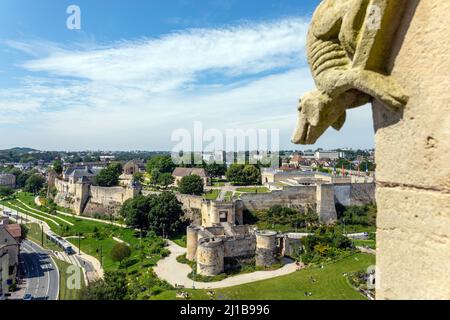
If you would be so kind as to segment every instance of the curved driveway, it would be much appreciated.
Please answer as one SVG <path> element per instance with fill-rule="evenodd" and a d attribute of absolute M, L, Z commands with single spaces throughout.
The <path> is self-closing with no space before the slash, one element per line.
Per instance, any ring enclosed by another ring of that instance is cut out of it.
<path fill-rule="evenodd" d="M 24 292 L 32 295 L 34 300 L 58 300 L 59 282 L 59 274 L 56 266 L 46 251 L 36 244 L 24 239 L 21 245 L 21 269 L 26 288 Z"/>
<path fill-rule="evenodd" d="M 168 239 L 170 255 L 167 257 L 158 261 L 157 266 L 154 267 L 154 271 L 160 279 L 162 279 L 174 286 L 194 287 L 197 289 L 214 289 L 234 286 L 272 278 L 292 273 L 298 270 L 297 265 L 293 262 L 285 264 L 282 268 L 271 271 L 260 271 L 232 276 L 220 281 L 214 282 L 195 282 L 188 278 L 188 274 L 193 270 L 186 264 L 179 263 L 176 259 L 179 256 L 186 253 L 186 249 L 169 240 Z"/>

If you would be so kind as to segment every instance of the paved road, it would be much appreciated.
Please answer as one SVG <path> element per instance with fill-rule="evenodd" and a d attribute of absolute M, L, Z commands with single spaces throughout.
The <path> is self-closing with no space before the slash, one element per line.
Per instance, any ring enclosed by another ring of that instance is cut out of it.
<path fill-rule="evenodd" d="M 23 274 L 23 278 L 25 281 L 25 293 L 30 293 L 35 300 L 58 300 L 59 282 L 59 276 L 57 268 L 47 252 L 37 245 L 28 240 L 24 240 L 21 245 L 21 271 Z"/>
<path fill-rule="evenodd" d="M 8 211 L 11 213 L 10 218 L 18 222 L 22 223 L 23 221 L 27 222 L 36 223 L 43 227 L 44 233 L 48 234 L 51 229 L 47 223 L 43 221 L 30 216 L 25 213 L 9 207 L 2 205 L 3 209 Z M 81 252 L 84 261 L 88 261 L 95 270 L 87 275 L 87 279 L 91 280 L 95 280 L 103 277 L 103 270 L 101 266 L 99 261 L 94 257 L 88 255 L 82 251 Z M 80 262 L 74 257 L 80 257 L 80 255 L 76 254 L 68 257 L 66 254 L 62 253 L 63 256 L 66 256 L 67 258 L 62 257 L 56 253 L 57 257 L 66 262 L 82 267 L 86 266 Z M 73 249 L 77 252 L 79 251 L 76 245 L 72 244 Z M 26 210 L 22 209 L 24 211 L 28 211 Z"/>

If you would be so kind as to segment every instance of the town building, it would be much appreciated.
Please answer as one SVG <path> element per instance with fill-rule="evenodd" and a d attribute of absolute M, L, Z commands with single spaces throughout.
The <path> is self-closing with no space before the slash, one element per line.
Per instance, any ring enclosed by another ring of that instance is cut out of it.
<path fill-rule="evenodd" d="M 65 170 L 63 174 L 62 179 L 53 175 L 48 175 L 49 185 L 55 186 L 57 193 L 54 200 L 60 206 L 72 209 L 75 214 L 93 215 L 97 214 L 112 215 L 117 214 L 120 207 L 125 201 L 136 196 L 141 191 L 141 186 L 137 184 L 131 179 L 120 179 L 121 185 L 114 187 L 103 187 L 95 185 L 95 178 L 102 168 L 85 166 L 81 167 L 74 166 Z"/>
<path fill-rule="evenodd" d="M 205 169 L 201 168 L 184 168 L 178 167 L 173 171 L 172 175 L 174 178 L 174 184 L 177 185 L 183 177 L 192 175 L 196 175 L 203 179 L 203 183 L 204 181 L 204 186 L 208 186 L 211 185 L 211 179 L 207 174 Z"/>
<path fill-rule="evenodd" d="M 115 160 L 115 156 L 113 155 L 103 155 L 99 156 L 100 161 L 103 162 L 110 162 Z"/>
<path fill-rule="evenodd" d="M 320 151 L 316 151 L 314 155 L 317 160 L 325 159 L 330 160 L 337 160 L 345 157 L 345 154 L 342 152 L 335 151 L 331 151 L 319 150 Z"/>
<path fill-rule="evenodd" d="M 9 287 L 13 284 L 16 278 L 19 264 L 19 260 L 21 232 L 20 224 L 7 224 L 8 220 L 4 219 L 1 219 L 0 224 L 0 300 L 5 299 L 5 294 L 9 292 Z"/>
<path fill-rule="evenodd" d="M 0 186 L 3 186 L 11 188 L 15 188 L 16 184 L 16 176 L 12 174 L 5 173 L 1 173 L 0 176 Z"/>
<path fill-rule="evenodd" d="M 123 165 L 123 174 L 127 175 L 131 175 L 131 176 L 136 173 L 141 173 L 145 172 L 145 164 L 143 160 L 130 160 Z"/>

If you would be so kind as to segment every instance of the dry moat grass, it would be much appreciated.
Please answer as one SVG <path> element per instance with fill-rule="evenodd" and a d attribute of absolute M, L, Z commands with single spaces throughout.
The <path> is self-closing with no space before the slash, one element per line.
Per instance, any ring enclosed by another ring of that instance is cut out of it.
<path fill-rule="evenodd" d="M 332 264 L 326 265 L 322 268 L 318 267 L 307 268 L 285 276 L 232 287 L 214 290 L 214 298 L 222 300 L 238 300 L 242 299 L 257 300 L 328 300 L 334 299 L 341 300 L 362 300 L 366 299 L 363 295 L 354 289 L 349 283 L 345 274 L 362 270 L 366 270 L 368 266 L 375 264 L 375 256 L 367 254 L 357 253 Z M 211 299 L 206 290 L 201 290 L 185 289 L 190 295 L 192 300 L 198 300 Z M 176 299 L 176 290 L 166 291 L 154 297 L 154 299 L 169 300 Z"/>

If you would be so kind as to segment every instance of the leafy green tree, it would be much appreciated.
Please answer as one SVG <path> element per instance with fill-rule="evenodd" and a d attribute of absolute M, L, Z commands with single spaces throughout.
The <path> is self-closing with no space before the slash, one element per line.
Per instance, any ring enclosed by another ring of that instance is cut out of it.
<path fill-rule="evenodd" d="M 117 186 L 119 181 L 119 177 L 122 172 L 122 168 L 120 164 L 110 164 L 105 168 L 101 170 L 99 174 L 95 177 L 95 181 L 97 185 L 104 187 L 110 187 Z"/>
<path fill-rule="evenodd" d="M 182 223 L 183 210 L 182 209 L 181 204 L 173 193 L 169 192 L 164 192 L 160 194 L 152 194 L 148 196 L 143 196 L 141 195 L 129 200 L 125 201 L 121 209 L 121 214 L 125 219 L 125 223 L 130 227 L 153 231 L 158 235 L 162 235 L 164 233 L 166 235 L 178 231 Z"/>
<path fill-rule="evenodd" d="M 243 174 L 245 181 L 246 184 L 251 185 L 256 184 L 254 185 L 262 183 L 261 182 L 261 174 L 259 168 L 253 165 L 245 165 L 243 169 Z"/>
<path fill-rule="evenodd" d="M 227 179 L 236 185 L 255 185 L 261 183 L 261 175 L 260 171 L 256 166 L 252 165 L 232 164 L 228 169 L 226 173 Z"/>
<path fill-rule="evenodd" d="M 63 165 L 61 161 L 59 160 L 55 160 L 53 163 L 53 169 L 58 175 L 62 174 L 63 170 Z"/>
<path fill-rule="evenodd" d="M 185 176 L 179 181 L 178 186 L 178 191 L 183 194 L 198 195 L 202 195 L 204 191 L 204 182 L 202 178 L 200 176 L 196 175 L 188 175 L 190 176 Z"/>
<path fill-rule="evenodd" d="M 157 170 L 161 173 L 172 173 L 175 167 L 175 165 L 172 160 L 170 156 L 156 156 L 154 157 L 153 157 L 148 161 L 146 165 L 146 169 L 149 174 L 152 174 L 153 170 Z"/>
<path fill-rule="evenodd" d="M 47 204 L 48 212 L 51 214 L 56 215 L 57 213 L 57 205 L 54 201 L 50 199 L 48 205 Z"/>
<path fill-rule="evenodd" d="M 110 255 L 111 259 L 116 262 L 119 262 L 120 265 L 122 265 L 122 262 L 129 257 L 130 257 L 131 253 L 131 249 L 130 248 L 127 244 L 123 243 L 116 243 L 111 250 Z"/>
<path fill-rule="evenodd" d="M 126 200 L 123 205 L 120 212 L 125 219 L 125 223 L 129 226 L 134 228 L 138 228 L 143 230 L 147 230 L 149 225 L 148 220 L 148 215 L 152 202 L 152 198 L 141 195 L 131 199 Z"/>
<path fill-rule="evenodd" d="M 51 186 L 53 187 L 49 188 L 49 194 L 54 198 L 55 198 L 58 192 L 57 188 L 55 186 Z"/>
<path fill-rule="evenodd" d="M 16 177 L 16 178 L 23 172 L 19 169 L 14 167 L 11 167 L 5 172 L 8 173 L 15 175 Z"/>
<path fill-rule="evenodd" d="M 365 205 L 363 206 L 352 206 L 340 208 L 340 222 L 343 223 L 345 218 L 345 224 L 350 225 L 355 225 L 376 226 L 376 217 L 377 209 L 375 205 Z"/>
<path fill-rule="evenodd" d="M 138 183 L 142 182 L 143 178 L 144 177 L 142 173 L 138 172 L 135 172 L 133 175 L 133 181 L 136 182 L 140 182 Z"/>
<path fill-rule="evenodd" d="M 29 228 L 24 224 L 20 224 L 21 232 L 21 239 L 23 240 L 27 239 L 27 236 L 29 232 Z"/>
<path fill-rule="evenodd" d="M 22 172 L 17 176 L 16 181 L 16 186 L 17 188 L 21 188 L 25 187 L 26 182 L 27 180 L 30 176 L 30 174 L 26 172 Z"/>
<path fill-rule="evenodd" d="M 117 174 L 117 175 L 121 175 L 123 171 L 123 167 L 122 167 L 121 163 L 117 162 L 113 162 L 115 163 L 112 163 L 108 166 L 110 169 L 111 170 Z"/>
<path fill-rule="evenodd" d="M 119 271 L 106 271 L 104 277 L 105 278 L 92 282 L 86 287 L 81 291 L 81 300 L 125 300 L 128 292 L 128 288 L 126 278 L 126 273 Z"/>
<path fill-rule="evenodd" d="M 244 184 L 243 181 L 245 180 L 243 175 L 243 171 L 244 165 L 240 164 L 233 164 L 231 165 L 230 165 L 226 173 L 227 180 L 233 183 L 234 184 Z"/>
<path fill-rule="evenodd" d="M 44 187 L 45 182 L 45 178 L 41 176 L 38 174 L 33 174 L 26 180 L 24 188 L 24 191 L 29 193 L 38 194 L 40 190 Z"/>
<path fill-rule="evenodd" d="M 167 187 L 173 183 L 174 182 L 174 178 L 171 173 L 160 173 L 158 179 L 158 183 L 160 186 Z"/>
<path fill-rule="evenodd" d="M 0 197 L 8 197 L 14 194 L 14 190 L 11 188 L 4 186 L 0 186 Z"/>
<path fill-rule="evenodd" d="M 181 224 L 181 219 L 183 215 L 183 211 L 180 203 L 174 194 L 170 192 L 164 192 L 158 195 L 151 196 L 152 200 L 152 204 L 148 214 L 149 230 L 154 231 L 158 235 L 168 235 L 174 233 L 178 231 Z"/>
<path fill-rule="evenodd" d="M 257 217 L 260 222 L 269 225 L 273 224 L 287 226 L 293 228 L 302 228 L 318 224 L 318 215 L 314 211 L 310 211 L 302 212 L 296 209 L 291 208 L 283 207 L 279 205 L 275 205 L 268 209 L 268 210 L 257 212 Z"/>
<path fill-rule="evenodd" d="M 204 167 L 208 174 L 209 175 L 215 177 L 220 177 L 226 174 L 226 165 L 224 164 L 218 164 L 215 162 L 214 162 L 210 164 L 205 164 L 205 166 Z"/>
<path fill-rule="evenodd" d="M 368 172 L 369 171 L 375 171 L 375 167 L 376 168 L 374 163 L 370 161 L 366 160 L 360 163 L 359 168 L 361 172 L 365 172 L 367 167 Z"/>

